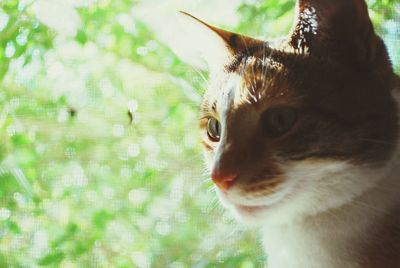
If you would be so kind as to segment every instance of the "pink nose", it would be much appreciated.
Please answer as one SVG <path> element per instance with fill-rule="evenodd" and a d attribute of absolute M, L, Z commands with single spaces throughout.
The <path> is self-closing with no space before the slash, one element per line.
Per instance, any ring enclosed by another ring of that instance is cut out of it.
<path fill-rule="evenodd" d="M 227 172 L 219 170 L 214 170 L 211 175 L 211 177 L 213 181 L 217 186 L 219 188 L 224 191 L 228 190 L 231 184 L 236 178 L 238 175 L 234 172 Z"/>

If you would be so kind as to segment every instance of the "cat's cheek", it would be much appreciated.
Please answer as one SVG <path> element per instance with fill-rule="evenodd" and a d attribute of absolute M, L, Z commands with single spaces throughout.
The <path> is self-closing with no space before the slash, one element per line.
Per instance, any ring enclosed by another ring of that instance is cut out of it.
<path fill-rule="evenodd" d="M 291 209 L 291 213 L 296 214 L 301 217 L 313 215 L 341 207 L 352 202 L 355 199 L 364 194 L 378 183 L 379 179 L 383 177 L 386 172 L 386 167 L 374 169 L 359 168 L 345 162 L 335 161 L 320 161 L 313 163 L 313 161 L 304 161 L 297 164 L 295 168 L 287 169 L 286 171 L 291 180 L 298 180 L 297 174 L 307 174 L 302 181 L 298 184 L 300 195 L 292 197 L 295 210 Z"/>

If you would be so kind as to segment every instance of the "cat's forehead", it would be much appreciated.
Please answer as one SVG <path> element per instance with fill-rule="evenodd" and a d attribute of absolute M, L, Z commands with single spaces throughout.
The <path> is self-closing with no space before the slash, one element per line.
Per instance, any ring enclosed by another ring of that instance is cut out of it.
<path fill-rule="evenodd" d="M 296 96 L 296 91 L 290 90 L 288 70 L 284 63 L 273 57 L 261 53 L 257 55 L 245 56 L 241 55 L 235 58 L 230 64 L 226 66 L 223 72 L 213 79 L 205 96 L 205 105 L 217 111 L 222 107 L 228 107 L 232 108 L 244 106 L 251 106 L 260 110 L 267 105 L 278 105 L 290 103 Z"/>

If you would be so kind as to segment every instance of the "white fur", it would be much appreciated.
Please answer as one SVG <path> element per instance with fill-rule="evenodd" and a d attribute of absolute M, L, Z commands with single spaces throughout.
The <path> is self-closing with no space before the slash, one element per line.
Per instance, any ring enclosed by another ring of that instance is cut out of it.
<path fill-rule="evenodd" d="M 355 171 L 347 175 L 335 177 L 337 188 L 331 191 L 323 188 L 319 194 L 321 198 L 320 202 L 312 204 L 311 200 L 318 201 L 317 194 L 306 194 L 299 203 L 293 202 L 291 207 L 279 214 L 288 213 L 295 214 L 299 217 L 285 223 L 282 221 L 278 224 L 267 222 L 262 226 L 264 248 L 269 257 L 269 268 L 278 268 L 282 267 L 289 268 L 342 268 L 347 267 L 351 268 L 362 267 L 359 259 L 353 256 L 359 254 L 361 246 L 368 242 L 368 236 L 374 227 L 375 221 L 390 212 L 392 207 L 398 204 L 398 182 L 400 171 L 399 167 L 392 164 L 387 171 L 375 172 L 370 175 Z M 353 182 L 367 180 L 368 187 Z M 346 183 L 340 191 L 341 185 L 347 179 L 352 179 L 350 183 Z M 307 217 L 301 218 L 301 214 Z M 334 196 L 335 192 L 339 194 Z"/>

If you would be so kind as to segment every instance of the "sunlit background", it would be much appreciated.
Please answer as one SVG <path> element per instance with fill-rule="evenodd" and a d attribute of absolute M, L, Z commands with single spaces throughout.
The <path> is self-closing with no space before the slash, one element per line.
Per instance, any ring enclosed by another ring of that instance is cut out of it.
<path fill-rule="evenodd" d="M 206 86 L 207 73 L 197 52 L 186 45 L 188 40 L 176 19 L 176 10 L 186 10 L 215 25 L 257 37 L 273 37 L 287 33 L 292 24 L 294 0 L 190 0 L 19 0 L 0 0 L 0 267 L 169 267 L 173 268 L 190 267 L 263 267 L 264 259 L 256 230 L 249 230 L 235 222 L 218 204 L 203 164 L 197 127 L 198 105 Z M 369 0 L 370 12 L 378 31 L 385 39 L 394 63 L 400 63 L 400 3 L 396 0 Z"/>

